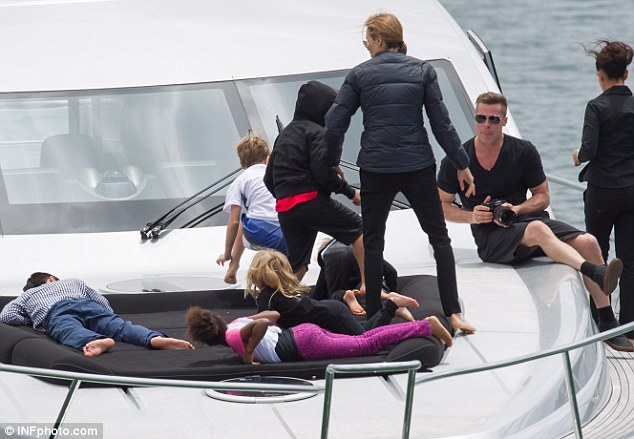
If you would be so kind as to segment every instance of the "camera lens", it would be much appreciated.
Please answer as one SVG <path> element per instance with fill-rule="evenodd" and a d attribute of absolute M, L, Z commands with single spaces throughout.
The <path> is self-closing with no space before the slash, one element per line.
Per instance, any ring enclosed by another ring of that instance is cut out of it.
<path fill-rule="evenodd" d="M 493 214 L 494 218 L 500 223 L 507 226 L 513 224 L 517 219 L 517 215 L 513 210 L 499 206 L 494 209 Z"/>

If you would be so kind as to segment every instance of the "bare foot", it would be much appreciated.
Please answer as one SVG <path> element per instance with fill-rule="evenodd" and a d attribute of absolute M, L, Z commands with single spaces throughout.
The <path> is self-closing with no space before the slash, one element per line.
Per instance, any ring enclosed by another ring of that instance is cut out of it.
<path fill-rule="evenodd" d="M 413 316 L 409 310 L 405 307 L 400 307 L 395 311 L 395 315 L 406 321 L 415 321 L 414 317 Z"/>
<path fill-rule="evenodd" d="M 87 357 L 96 357 L 109 350 L 115 345 L 115 341 L 111 338 L 103 338 L 94 340 L 86 344 L 83 348 L 84 355 Z"/>
<path fill-rule="evenodd" d="M 364 309 L 357 300 L 356 295 L 354 290 L 346 290 L 343 296 L 343 301 L 347 304 L 351 311 L 353 315 L 357 316 L 361 316 L 366 315 L 366 311 Z"/>
<path fill-rule="evenodd" d="M 385 295 L 385 299 L 388 299 L 395 303 L 398 307 L 415 308 L 419 307 L 418 301 L 410 297 L 402 295 L 398 293 L 394 292 L 390 292 Z"/>
<path fill-rule="evenodd" d="M 366 294 L 366 288 L 365 283 L 362 283 L 359 288 L 360 289 L 354 291 L 358 291 L 357 295 L 365 296 Z"/>
<path fill-rule="evenodd" d="M 170 350 L 175 350 L 194 349 L 193 345 L 187 341 L 178 339 L 157 336 L 152 338 L 150 342 L 151 346 L 155 349 Z"/>
<path fill-rule="evenodd" d="M 461 313 L 455 313 L 450 316 L 451 327 L 456 330 L 461 330 L 465 334 L 473 334 L 476 330 L 475 326 L 471 325 L 463 316 Z"/>
<path fill-rule="evenodd" d="M 449 332 L 435 316 L 431 316 L 425 319 L 430 323 L 432 335 L 439 339 L 440 341 L 444 343 L 448 346 L 451 346 L 453 342 L 452 336 Z"/>

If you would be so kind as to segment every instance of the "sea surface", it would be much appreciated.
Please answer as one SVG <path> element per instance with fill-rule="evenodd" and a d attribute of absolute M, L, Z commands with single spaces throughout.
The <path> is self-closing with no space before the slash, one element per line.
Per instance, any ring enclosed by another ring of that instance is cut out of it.
<path fill-rule="evenodd" d="M 601 93 L 598 83 L 593 58 L 585 54 L 581 44 L 592 47 L 592 42 L 601 38 L 620 40 L 634 46 L 634 0 L 611 0 L 597 1 L 575 0 L 528 0 L 524 1 L 480 0 L 439 0 L 464 30 L 473 29 L 488 46 L 493 55 L 503 92 L 509 100 L 509 106 L 523 137 L 534 143 L 540 151 L 546 172 L 576 182 L 579 169 L 572 165 L 571 150 L 579 147 L 586 102 Z M 582 193 L 550 182 L 552 208 L 557 218 L 584 229 Z M 630 68 L 630 79 L 625 83 L 634 91 L 634 63 Z"/>

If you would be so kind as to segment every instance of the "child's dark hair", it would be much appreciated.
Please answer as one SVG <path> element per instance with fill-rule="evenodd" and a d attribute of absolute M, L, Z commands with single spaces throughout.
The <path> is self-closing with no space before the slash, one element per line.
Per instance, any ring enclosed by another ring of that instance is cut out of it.
<path fill-rule="evenodd" d="M 189 309 L 186 314 L 187 330 L 188 336 L 193 340 L 201 342 L 211 346 L 221 344 L 226 344 L 225 338 L 226 326 L 224 319 L 210 310 L 195 306 Z"/>
<path fill-rule="evenodd" d="M 595 49 L 588 49 L 584 47 L 586 53 L 594 57 L 597 71 L 601 70 L 611 79 L 619 79 L 624 77 L 627 66 L 632 62 L 634 51 L 630 45 L 620 41 L 613 41 L 606 39 L 601 39 L 594 42 Z"/>
<path fill-rule="evenodd" d="M 23 291 L 27 291 L 29 289 L 35 288 L 40 286 L 46 283 L 49 278 L 52 277 L 56 280 L 60 280 L 55 276 L 49 273 L 41 272 L 35 272 L 30 275 L 26 282 L 25 286 L 23 287 Z"/>

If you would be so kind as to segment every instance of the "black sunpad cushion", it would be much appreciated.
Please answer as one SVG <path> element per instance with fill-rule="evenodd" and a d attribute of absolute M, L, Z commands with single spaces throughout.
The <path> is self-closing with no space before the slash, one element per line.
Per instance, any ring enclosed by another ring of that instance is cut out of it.
<path fill-rule="evenodd" d="M 80 351 L 58 344 L 45 335 L 26 327 L 14 327 L 0 324 L 0 362 L 11 364 L 81 372 L 138 377 L 201 380 L 218 380 L 253 375 L 272 375 L 302 378 L 323 378 L 327 365 L 333 363 L 360 363 L 419 359 L 425 368 L 433 367 L 442 359 L 443 346 L 437 339 L 430 337 L 406 340 L 375 356 L 329 360 L 256 365 L 243 365 L 240 357 L 224 346 L 201 346 L 191 351 L 156 351 L 125 343 L 118 343 L 108 352 L 96 358 L 86 358 Z M 115 294 L 106 296 L 115 311 L 133 322 L 165 333 L 172 337 L 185 338 L 184 314 L 189 307 L 195 305 L 213 309 L 230 321 L 237 317 L 255 314 L 254 300 L 243 298 L 243 290 L 133 294 Z M 435 276 L 412 276 L 399 279 L 399 291 L 418 300 L 422 307 L 411 311 L 418 320 L 434 314 L 448 327 L 442 312 Z M 14 298 L 0 297 L 0 307 Z"/>

